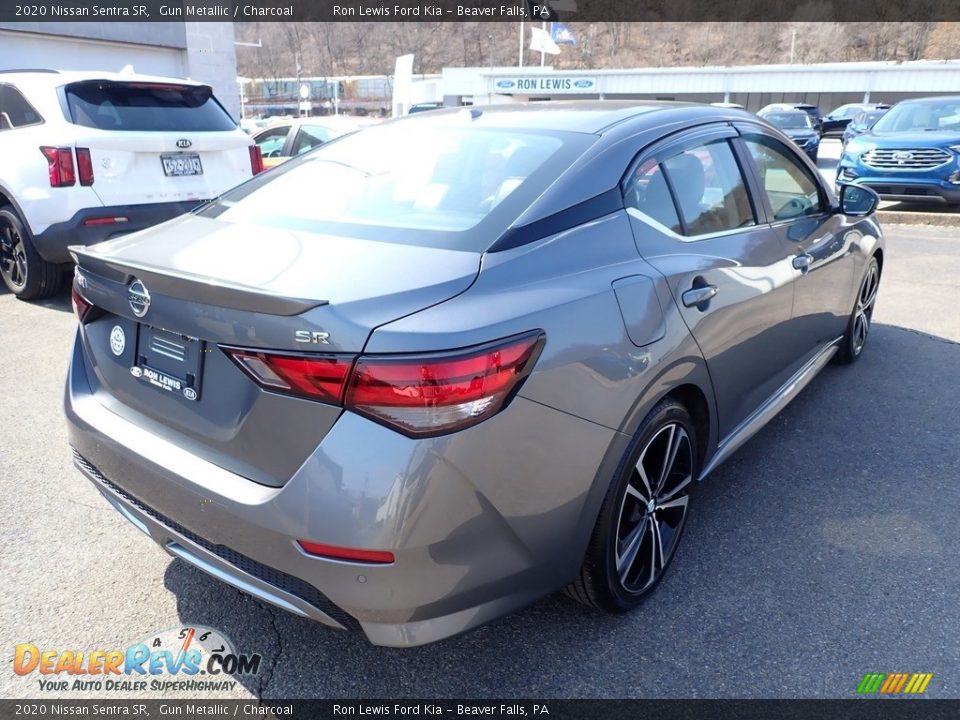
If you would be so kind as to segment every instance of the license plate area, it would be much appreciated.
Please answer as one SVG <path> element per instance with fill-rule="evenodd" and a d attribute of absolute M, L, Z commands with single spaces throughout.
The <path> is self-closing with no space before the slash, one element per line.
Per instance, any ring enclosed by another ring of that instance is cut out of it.
<path fill-rule="evenodd" d="M 136 361 L 131 370 L 132 376 L 162 391 L 176 395 L 191 401 L 199 400 L 203 363 L 204 343 L 200 340 L 141 324 L 138 327 L 138 335 Z"/>
<path fill-rule="evenodd" d="M 161 155 L 160 158 L 163 166 L 164 174 L 169 177 L 194 176 L 203 174 L 203 169 L 199 154 L 178 153 L 180 154 Z"/>

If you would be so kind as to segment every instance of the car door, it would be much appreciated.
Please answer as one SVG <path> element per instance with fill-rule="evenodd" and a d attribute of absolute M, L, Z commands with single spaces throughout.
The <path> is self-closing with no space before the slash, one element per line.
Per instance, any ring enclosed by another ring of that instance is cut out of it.
<path fill-rule="evenodd" d="M 335 137 L 333 131 L 323 126 L 315 125 L 302 124 L 299 128 L 297 135 L 292 144 L 289 156 L 294 157 L 306 152 L 327 142 Z"/>
<path fill-rule="evenodd" d="M 819 175 L 794 148 L 757 126 L 743 126 L 740 140 L 756 176 L 760 198 L 770 222 L 770 230 L 788 249 L 795 286 L 794 301 L 787 339 L 794 357 L 792 364 L 796 369 L 826 343 L 842 335 L 850 313 L 851 286 L 855 269 L 852 244 L 856 238 L 846 230 L 843 218 L 832 207 L 829 192 Z"/>
<path fill-rule="evenodd" d="M 288 136 L 291 130 L 291 124 L 283 124 L 270 127 L 260 132 L 254 136 L 254 142 L 261 151 L 265 168 L 271 168 L 281 163 L 286 159 L 285 148 L 288 143 Z"/>
<path fill-rule="evenodd" d="M 705 357 L 713 383 L 718 407 L 720 438 L 728 435 L 783 384 L 790 355 L 783 348 L 783 328 L 790 320 L 793 301 L 793 272 L 789 249 L 771 230 L 749 192 L 743 168 L 744 161 L 732 143 L 739 134 L 726 123 L 694 131 L 651 148 L 636 159 L 623 184 L 625 202 L 639 253 L 666 278 L 683 318 Z"/>

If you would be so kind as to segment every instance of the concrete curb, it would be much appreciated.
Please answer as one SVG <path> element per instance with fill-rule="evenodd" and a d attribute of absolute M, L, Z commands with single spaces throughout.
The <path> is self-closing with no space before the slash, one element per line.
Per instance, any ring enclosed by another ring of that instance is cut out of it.
<path fill-rule="evenodd" d="M 960 213 L 942 213 L 899 211 L 886 211 L 882 210 L 877 212 L 877 216 L 881 224 L 900 225 L 913 225 L 943 227 L 953 227 L 960 228 Z"/>

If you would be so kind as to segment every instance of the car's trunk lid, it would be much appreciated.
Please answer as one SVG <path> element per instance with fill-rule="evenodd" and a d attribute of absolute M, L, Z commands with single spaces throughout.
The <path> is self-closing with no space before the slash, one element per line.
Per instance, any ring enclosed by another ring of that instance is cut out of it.
<path fill-rule="evenodd" d="M 83 295 L 103 313 L 84 325 L 83 340 L 91 382 L 101 402 L 119 414 L 190 449 L 202 457 L 259 482 L 280 486 L 306 460 L 342 412 L 339 407 L 262 390 L 228 358 L 224 348 L 235 347 L 289 353 L 360 353 L 374 328 L 445 300 L 469 288 L 479 270 L 480 254 L 246 225 L 187 215 L 155 228 L 94 246 L 71 248 L 79 268 L 77 282 Z M 149 379 L 153 369 L 178 383 L 172 390 Z M 151 298 L 144 311 L 142 290 Z"/>

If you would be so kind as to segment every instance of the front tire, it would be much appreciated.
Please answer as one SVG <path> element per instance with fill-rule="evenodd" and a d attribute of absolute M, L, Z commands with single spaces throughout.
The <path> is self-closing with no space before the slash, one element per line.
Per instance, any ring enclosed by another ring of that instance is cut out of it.
<path fill-rule="evenodd" d="M 579 576 L 566 590 L 567 594 L 586 605 L 608 612 L 622 613 L 636 608 L 661 580 L 675 552 L 684 530 L 692 484 L 697 472 L 696 437 L 692 418 L 684 406 L 672 398 L 665 398 L 656 405 L 643 422 L 604 500 Z"/>
<path fill-rule="evenodd" d="M 847 328 L 843 337 L 836 357 L 839 364 L 851 364 L 859 358 L 863 350 L 872 325 L 872 318 L 879 286 L 880 272 L 879 264 L 876 257 L 871 257 L 861 283 L 853 310 L 849 319 Z"/>
<path fill-rule="evenodd" d="M 32 300 L 48 297 L 56 293 L 60 288 L 62 279 L 62 270 L 61 265 L 45 262 L 35 250 L 29 231 L 12 206 L 0 206 L 0 274 L 7 288 L 21 300 Z"/>

